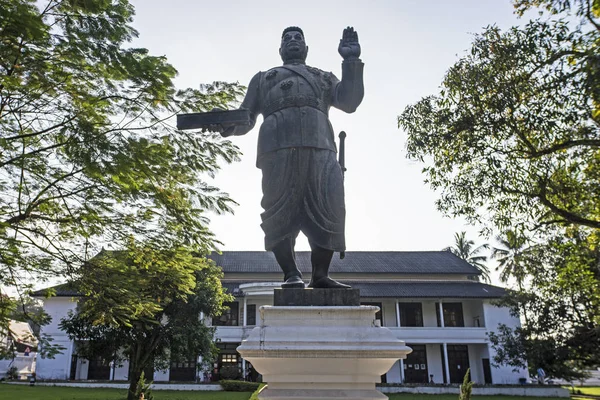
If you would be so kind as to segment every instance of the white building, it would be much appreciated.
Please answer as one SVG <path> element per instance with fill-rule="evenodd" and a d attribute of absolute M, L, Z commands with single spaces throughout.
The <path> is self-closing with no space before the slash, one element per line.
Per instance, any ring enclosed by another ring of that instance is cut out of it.
<path fill-rule="evenodd" d="M 0 377 L 5 377 L 11 368 L 15 368 L 19 378 L 23 379 L 35 372 L 37 355 L 36 350 L 38 343 L 29 324 L 25 322 L 10 320 L 8 326 L 8 332 L 4 333 L 0 331 L 0 350 L 7 351 L 13 355 L 11 358 L 0 359 Z"/>
<path fill-rule="evenodd" d="M 487 337 L 488 332 L 495 331 L 500 323 L 515 327 L 519 325 L 518 318 L 511 316 L 508 309 L 495 306 L 494 301 L 505 295 L 505 289 L 478 282 L 479 270 L 447 251 L 428 252 L 347 252 L 344 261 L 334 258 L 330 272 L 332 277 L 360 290 L 362 304 L 379 306 L 381 310 L 377 316 L 383 326 L 389 328 L 414 351 L 405 360 L 397 362 L 381 380 L 385 382 L 426 383 L 461 383 L 467 368 L 471 368 L 472 380 L 477 383 L 518 384 L 520 378 L 527 378 L 527 371 L 513 372 L 511 367 L 494 367 L 491 361 L 495 353 Z M 280 285 L 281 272 L 272 254 L 267 252 L 232 251 L 211 256 L 224 271 L 222 283 L 236 298 L 226 313 L 210 322 L 217 327 L 216 340 L 221 352 L 214 366 L 218 369 L 227 365 L 236 365 L 245 373 L 255 372 L 240 356 L 235 349 L 260 320 L 259 311 L 261 305 L 273 305 L 273 290 Z M 44 308 L 53 318 L 52 323 L 42 328 L 43 332 L 54 337 L 54 343 L 60 344 L 67 349 L 53 360 L 38 359 L 37 374 L 39 379 L 106 379 L 122 380 L 127 378 L 127 365 L 113 367 L 105 360 L 83 360 L 77 356 L 76 346 L 58 327 L 61 318 L 66 316 L 69 310 L 75 310 L 77 293 L 67 285 L 59 286 L 56 297 L 44 299 Z M 190 381 L 202 379 L 196 368 L 196 361 L 193 357 L 189 362 L 172 364 L 169 371 L 153 371 L 154 381 Z M 310 252 L 297 252 L 298 265 L 306 279 L 310 277 Z"/>

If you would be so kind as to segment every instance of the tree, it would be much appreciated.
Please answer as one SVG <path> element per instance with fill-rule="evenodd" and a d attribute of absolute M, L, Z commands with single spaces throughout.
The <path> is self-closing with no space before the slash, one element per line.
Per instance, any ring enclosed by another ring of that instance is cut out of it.
<path fill-rule="evenodd" d="M 496 239 L 502 247 L 492 247 L 492 251 L 491 258 L 499 261 L 496 270 L 500 270 L 500 282 L 507 283 L 511 277 L 515 278 L 517 283 L 518 288 L 522 291 L 525 278 L 527 274 L 526 266 L 524 264 L 525 260 L 523 260 L 527 255 L 528 248 L 526 239 L 521 236 L 517 236 L 513 231 L 507 231 L 504 236 L 498 235 Z"/>
<path fill-rule="evenodd" d="M 224 293 L 220 283 L 222 272 L 212 261 L 194 255 L 184 247 L 171 250 L 157 250 L 130 242 L 128 250 L 116 252 L 103 252 L 86 263 L 76 284 L 84 297 L 78 308 L 78 312 L 61 321 L 61 328 L 67 332 L 71 339 L 79 341 L 78 354 L 89 359 L 100 357 L 118 363 L 128 359 L 130 368 L 128 400 L 137 400 L 134 394 L 143 371 L 150 366 L 165 369 L 169 367 L 171 361 L 188 361 L 200 355 L 206 360 L 211 360 L 216 350 L 213 340 L 214 328 L 206 327 L 200 317 L 202 312 L 207 316 L 221 314 L 223 301 L 231 300 L 231 296 Z"/>
<path fill-rule="evenodd" d="M 119 248 L 131 235 L 158 248 L 167 249 L 184 245 L 203 254 L 215 246 L 215 239 L 207 227 L 207 212 L 228 212 L 234 201 L 205 181 L 219 170 L 219 161 L 230 162 L 238 157 L 238 149 L 215 134 L 197 134 L 174 129 L 172 118 L 176 113 L 205 111 L 216 107 L 227 108 L 242 92 L 240 85 L 218 82 L 195 89 L 177 90 L 172 81 L 178 71 L 163 57 L 152 56 L 146 49 L 125 47 L 138 33 L 129 25 L 135 12 L 127 0 L 44 0 L 0 0 L 0 177 L 0 289 L 11 287 L 23 294 L 35 281 L 71 273 L 104 245 Z"/>
<path fill-rule="evenodd" d="M 455 233 L 455 245 L 452 247 L 448 247 L 442 250 L 451 252 L 460 258 L 468 262 L 480 271 L 484 281 L 489 283 L 490 279 L 489 270 L 485 263 L 487 261 L 487 257 L 479 254 L 484 250 L 489 249 L 489 245 L 485 244 L 475 247 L 474 248 L 475 242 L 471 240 L 466 240 L 466 232 Z"/>
<path fill-rule="evenodd" d="M 600 327 L 598 301 L 600 266 L 600 98 L 600 0 L 513 0 L 518 14 L 536 7 L 551 18 L 540 18 L 503 32 L 496 26 L 488 26 L 482 34 L 476 35 L 471 50 L 448 70 L 439 93 L 407 107 L 398 118 L 398 124 L 406 131 L 408 156 L 426 163 L 424 172 L 430 185 L 442 193 L 437 203 L 439 210 L 453 216 L 464 216 L 469 222 L 485 224 L 488 232 L 511 232 L 504 249 L 494 254 L 501 259 L 504 276 L 516 275 L 520 289 L 505 299 L 526 315 L 525 326 L 517 331 L 503 332 L 490 338 L 499 352 L 495 362 L 518 366 L 528 359 L 530 366 L 543 367 L 555 377 L 575 377 L 577 369 L 598 365 Z M 536 245 L 524 247 L 529 241 Z"/>
<path fill-rule="evenodd" d="M 408 106 L 398 118 L 399 125 L 406 131 L 409 157 L 426 162 L 424 172 L 430 185 L 442 193 L 437 204 L 439 209 L 453 216 L 463 216 L 471 222 L 479 222 L 500 230 L 530 231 L 543 226 L 573 224 L 600 230 L 600 89 L 600 57 L 596 49 L 600 41 L 600 9 L 594 1 L 573 1 L 587 11 L 578 24 L 572 24 L 568 18 L 530 21 L 524 27 L 514 27 L 504 32 L 495 26 L 488 26 L 482 34 L 476 35 L 470 52 L 448 70 L 439 94 L 426 97 L 415 104 Z M 540 4 L 559 10 L 572 3 L 568 1 L 523 0 L 514 2 L 519 8 Z"/>
<path fill-rule="evenodd" d="M 536 245 L 528 250 L 528 259 L 536 262 L 525 261 L 519 265 L 529 277 L 528 286 L 502 300 L 501 304 L 510 307 L 515 314 L 523 316 L 526 322 L 522 328 L 513 329 L 502 325 L 496 334 L 490 334 L 490 341 L 496 350 L 495 363 L 518 367 L 524 367 L 527 363 L 532 372 L 541 367 L 547 372 L 548 376 L 570 380 L 585 377 L 585 369 L 596 368 L 600 363 L 600 251 L 599 242 L 591 243 L 588 235 L 580 229 L 571 229 L 553 237 L 543 245 Z"/>

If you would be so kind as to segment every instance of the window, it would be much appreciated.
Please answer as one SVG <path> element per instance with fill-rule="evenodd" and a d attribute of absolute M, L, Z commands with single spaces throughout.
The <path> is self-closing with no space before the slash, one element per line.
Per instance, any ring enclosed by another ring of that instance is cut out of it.
<path fill-rule="evenodd" d="M 221 316 L 217 316 L 212 318 L 212 322 L 213 326 L 238 326 L 239 306 L 237 302 L 228 302 L 223 304 L 229 309 L 224 310 Z"/>
<path fill-rule="evenodd" d="M 375 306 L 379 307 L 379 312 L 378 310 L 375 316 L 375 319 L 380 321 L 382 326 L 383 326 L 382 313 L 382 303 L 380 302 L 362 302 L 359 304 L 367 306 Z"/>
<path fill-rule="evenodd" d="M 172 381 L 189 381 L 187 382 L 195 381 L 196 377 L 197 364 L 196 359 L 192 358 L 188 360 L 171 361 L 169 375 L 169 380 Z"/>
<path fill-rule="evenodd" d="M 238 362 L 238 358 L 237 354 L 221 354 L 220 356 L 221 358 L 220 359 L 221 363 L 230 363 L 237 364 Z"/>
<path fill-rule="evenodd" d="M 444 327 L 465 327 L 464 323 L 462 303 L 443 303 L 443 309 Z M 439 310 L 439 303 L 436 303 L 436 311 L 437 321 L 438 327 L 441 327 L 441 322 Z"/>
<path fill-rule="evenodd" d="M 399 308 L 400 320 L 400 327 L 423 327 L 423 322 L 422 303 L 398 303 Z"/>
<path fill-rule="evenodd" d="M 254 304 L 248 304 L 246 309 L 247 315 L 246 319 L 247 325 L 251 326 L 256 325 L 256 305 Z"/>

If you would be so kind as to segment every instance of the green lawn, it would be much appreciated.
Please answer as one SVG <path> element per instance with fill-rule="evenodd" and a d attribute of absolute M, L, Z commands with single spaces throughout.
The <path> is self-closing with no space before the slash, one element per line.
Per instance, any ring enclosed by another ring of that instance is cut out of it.
<path fill-rule="evenodd" d="M 445 394 L 435 395 L 419 394 L 402 393 L 398 394 L 386 394 L 390 400 L 458 400 L 458 394 Z M 542 400 L 557 399 L 559 398 L 537 397 L 511 396 L 482 396 L 474 395 L 471 397 L 475 400 Z"/>
<path fill-rule="evenodd" d="M 589 395 L 600 396 L 600 387 L 598 386 L 575 386 L 575 389 L 576 393 L 582 392 L 580 393 L 584 395 Z M 563 386 L 567 389 L 572 390 L 572 386 Z"/>
<path fill-rule="evenodd" d="M 37 386 L 33 387 L 18 385 L 0 384 L 0 400 L 122 400 L 126 398 L 126 390 L 120 389 L 96 389 L 61 387 Z M 156 400 L 249 400 L 251 392 L 216 392 L 194 391 L 157 391 L 152 392 Z M 388 394 L 390 400 L 458 400 L 458 395 L 393 394 L 392 394 Z M 510 396 L 472 396 L 476 400 L 547 400 L 550 398 Z M 600 394 L 600 387 L 576 387 L 585 394 Z"/>
<path fill-rule="evenodd" d="M 0 400 L 122 400 L 126 399 L 127 390 L 123 389 L 95 389 L 81 388 L 37 386 L 33 387 L 18 385 L 0 384 Z M 252 393 L 250 392 L 217 392 L 195 391 L 157 391 L 152 392 L 154 396 L 155 400 L 248 400 Z"/>

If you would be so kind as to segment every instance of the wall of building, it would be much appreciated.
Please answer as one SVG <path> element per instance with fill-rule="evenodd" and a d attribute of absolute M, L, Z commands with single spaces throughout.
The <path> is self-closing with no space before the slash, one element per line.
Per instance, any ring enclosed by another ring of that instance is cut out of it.
<path fill-rule="evenodd" d="M 474 341 L 470 341 L 479 330 L 467 328 L 437 328 L 435 300 L 423 300 L 422 303 L 424 326 L 432 336 L 430 342 L 426 342 L 428 374 L 434 374 L 434 383 L 442 383 L 444 374 L 440 347 L 441 342 L 469 344 L 469 359 L 472 370 L 472 379 L 480 384 L 484 382 L 481 358 L 493 358 L 493 352 L 484 341 L 484 336 Z M 69 310 L 75 310 L 76 302 L 71 298 L 63 297 L 45 298 L 45 309 L 52 318 L 51 323 L 42 328 L 42 333 L 52 336 L 55 343 L 64 346 L 65 350 L 53 359 L 38 359 L 37 371 L 39 379 L 64 380 L 70 377 L 71 356 L 73 352 L 73 344 L 59 328 L 60 319 L 65 317 Z M 462 300 L 465 323 L 466 327 L 473 326 L 474 317 L 481 316 L 480 324 L 488 328 L 481 330 L 482 334 L 497 327 L 500 322 L 514 327 L 519 325 L 518 319 L 510 315 L 507 309 L 493 306 L 489 301 L 471 300 Z M 383 324 L 397 330 L 396 299 L 365 299 L 363 301 L 382 302 Z M 494 383 L 508 383 L 517 384 L 520 377 L 527 377 L 527 371 L 513 372 L 511 367 L 492 368 L 492 378 Z M 224 342 L 240 342 L 250 331 L 253 327 L 217 327 L 217 337 Z M 272 297 L 262 295 L 246 297 L 246 304 L 256 306 L 256 322 L 260 323 L 260 306 L 272 304 Z M 387 382 L 400 382 L 400 365 L 398 361 L 387 374 Z M 114 380 L 127 380 L 128 366 L 125 361 L 122 366 L 117 366 L 114 371 Z M 88 365 L 86 361 L 79 359 L 75 379 L 86 379 Z M 169 371 L 154 371 L 154 381 L 168 381 Z M 466 335 L 463 342 L 452 339 L 454 333 L 463 333 L 473 332 L 472 336 Z M 244 298 L 239 298 L 240 319 L 240 326 L 243 320 L 243 310 Z M 400 338 L 406 340 L 405 335 L 418 328 L 400 328 L 408 331 L 399 333 Z M 420 299 L 411 299 L 418 302 Z"/>
<path fill-rule="evenodd" d="M 429 375 L 433 375 L 433 379 L 435 384 L 440 384 L 444 382 L 444 367 L 442 361 L 442 357 L 441 346 L 438 344 L 426 344 L 427 359 L 428 371 Z"/>
<path fill-rule="evenodd" d="M 466 301 L 462 301 L 464 317 L 465 327 L 484 327 L 485 325 L 483 314 L 482 300 L 468 300 Z"/>
<path fill-rule="evenodd" d="M 52 359 L 38 357 L 36 369 L 36 374 L 39 379 L 58 380 L 64 380 L 68 379 L 70 374 L 71 358 L 73 351 L 73 343 L 64 332 L 60 330 L 59 325 L 61 318 L 66 317 L 69 311 L 75 311 L 76 307 L 76 301 L 70 297 L 55 297 L 44 299 L 44 308 L 51 318 L 51 323 L 42 327 L 41 333 L 51 336 L 53 340 L 52 344 L 64 347 L 61 354 L 58 354 Z"/>
<path fill-rule="evenodd" d="M 427 300 L 422 302 L 423 319 L 423 323 L 424 327 L 437 327 L 436 306 L 436 302 Z"/>
<path fill-rule="evenodd" d="M 511 315 L 508 308 L 495 306 L 489 301 L 484 301 L 483 306 L 486 326 L 488 331 L 497 331 L 498 325 L 503 324 L 513 327 L 519 327 L 520 323 L 519 319 Z M 494 384 L 519 384 L 519 378 L 528 378 L 528 373 L 526 369 L 519 369 L 517 372 L 513 371 L 513 367 L 500 365 L 502 366 L 492 367 L 492 379 Z M 490 345 L 488 345 L 489 356 L 491 363 L 496 353 Z"/>
<path fill-rule="evenodd" d="M 396 308 L 396 302 L 392 299 L 387 299 L 382 301 L 382 311 L 383 317 L 382 326 L 389 327 L 397 327 Z"/>

